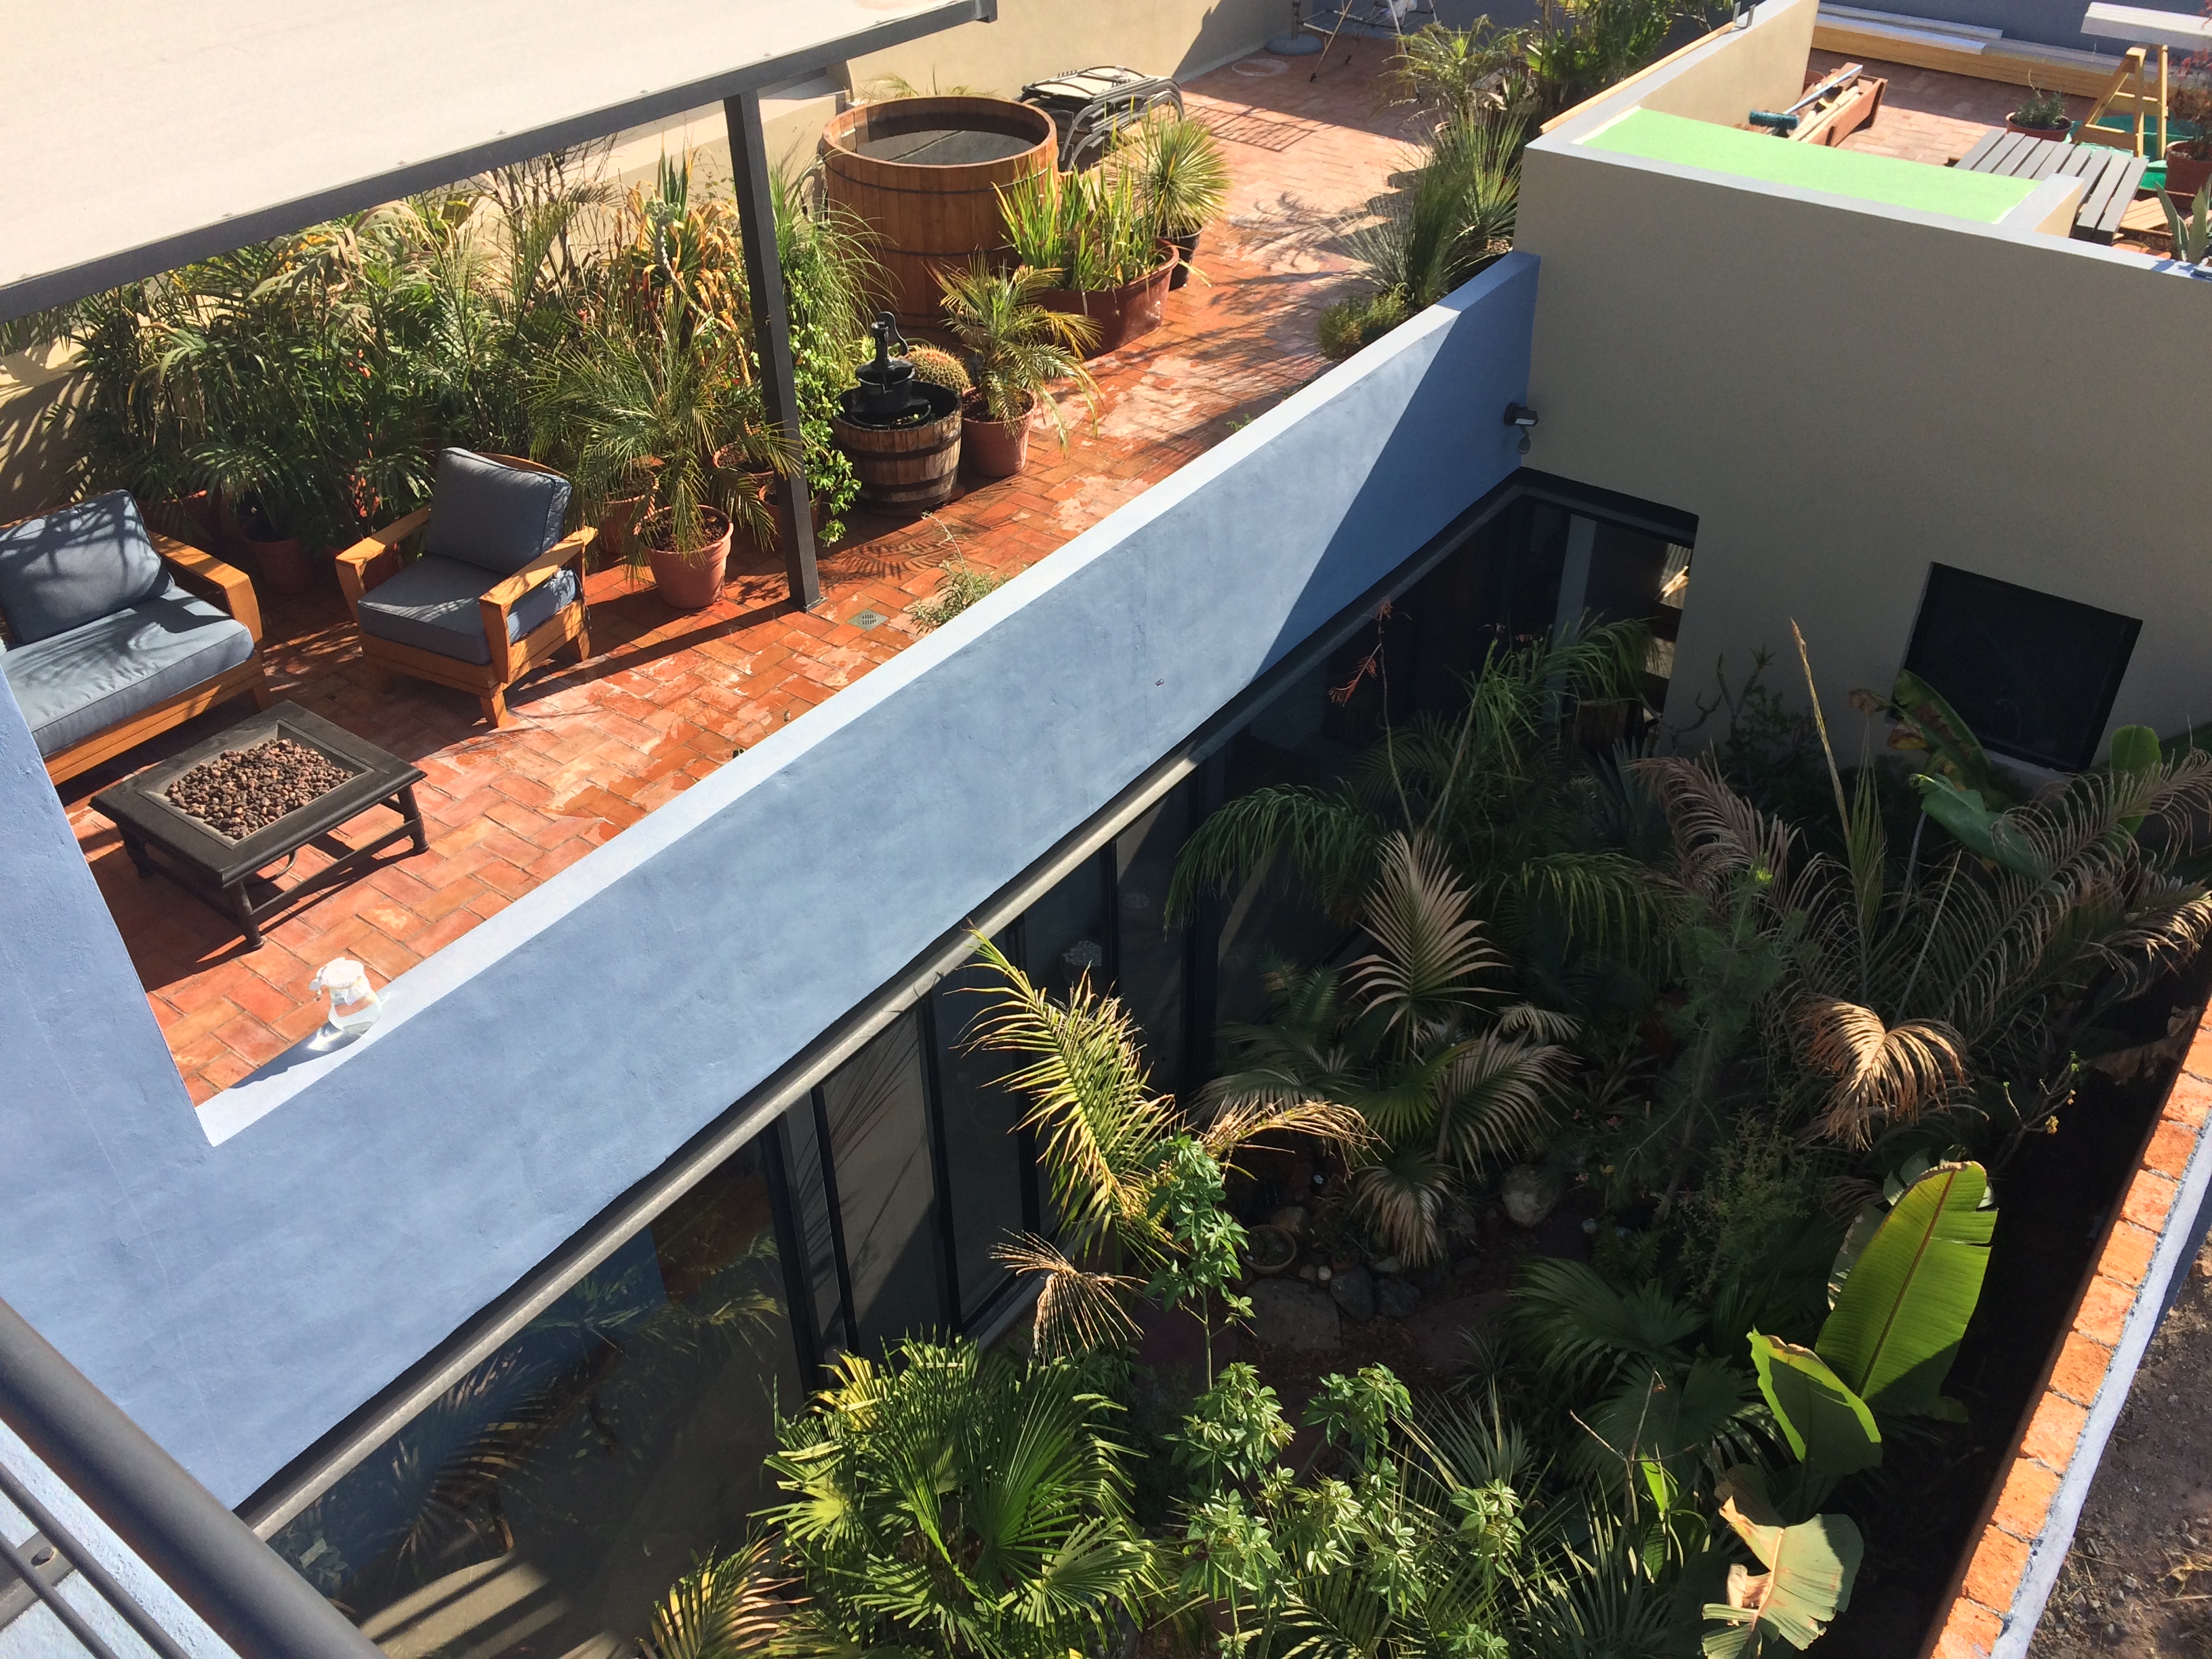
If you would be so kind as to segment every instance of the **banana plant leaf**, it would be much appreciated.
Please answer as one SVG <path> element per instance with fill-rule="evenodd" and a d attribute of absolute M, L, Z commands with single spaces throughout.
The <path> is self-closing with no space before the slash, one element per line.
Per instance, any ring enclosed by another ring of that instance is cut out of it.
<path fill-rule="evenodd" d="M 1933 685 L 1908 670 L 1899 672 L 1892 695 L 1894 711 L 1908 720 L 1929 745 L 1938 760 L 1954 771 L 1964 787 L 2001 806 L 2011 802 L 1983 747 L 1969 726 Z"/>
<path fill-rule="evenodd" d="M 1990 810 L 1979 791 L 1963 788 L 1942 774 L 1925 772 L 1912 775 L 1911 781 L 1921 797 L 1924 811 L 1977 855 L 2032 879 L 2041 879 L 2050 873 L 2043 861 L 2017 834 L 2002 812 Z"/>
<path fill-rule="evenodd" d="M 1783 1429 L 1793 1454 L 1817 1474 L 1839 1476 L 1878 1465 L 1882 1457 L 1880 1431 L 1865 1401 L 1843 1382 L 1814 1351 L 1753 1331 L 1749 1341 L 1760 1389 Z"/>
<path fill-rule="evenodd" d="M 1900 1197 L 1856 1263 L 1816 1340 L 1816 1352 L 1840 1381 L 1876 1411 L 1904 1414 L 1954 1416 L 1957 1407 L 1942 1398 L 1941 1389 L 1979 1296 L 1997 1212 L 1979 1207 L 1986 1189 L 1986 1173 L 1978 1163 L 1946 1164 L 1931 1169 Z"/>
<path fill-rule="evenodd" d="M 1705 1604 L 1702 1614 L 1711 1622 L 1702 1641 L 1705 1659 L 1752 1659 L 1776 1643 L 1802 1650 L 1824 1632 L 1829 1621 L 1847 1607 L 1851 1587 L 1863 1554 L 1863 1540 L 1854 1522 L 1843 1515 L 1825 1515 L 1785 1527 L 1767 1496 L 1763 1477 L 1754 1468 L 1731 1468 L 1718 1483 L 1723 1517 L 1769 1571 L 1754 1576 L 1739 1564 L 1729 1570 L 1726 1602 Z"/>

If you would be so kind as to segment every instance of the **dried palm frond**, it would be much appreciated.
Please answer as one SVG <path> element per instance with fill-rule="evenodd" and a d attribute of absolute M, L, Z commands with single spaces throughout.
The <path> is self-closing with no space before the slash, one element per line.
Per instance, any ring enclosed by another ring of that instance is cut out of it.
<path fill-rule="evenodd" d="M 1043 1280 L 1033 1318 L 1033 1349 L 1037 1358 L 1048 1359 L 1121 1346 L 1136 1339 L 1138 1328 L 1119 1299 L 1122 1292 L 1136 1291 L 1142 1282 L 1133 1278 L 1080 1268 L 1048 1240 L 1025 1232 L 994 1247 L 991 1257 L 1018 1273 L 1042 1275 Z"/>
<path fill-rule="evenodd" d="M 1198 1139 L 1209 1154 L 1228 1168 L 1238 1151 L 1267 1135 L 1299 1134 L 1317 1137 L 1346 1151 L 1356 1151 L 1373 1139 L 1368 1125 L 1358 1109 L 1304 1093 L 1294 1097 L 1271 1098 L 1256 1093 L 1238 1097 L 1223 1099 Z"/>
<path fill-rule="evenodd" d="M 1442 1216 L 1456 1184 L 1453 1168 L 1421 1146 L 1408 1143 L 1387 1152 L 1381 1160 L 1352 1171 L 1350 1193 L 1355 1212 L 1407 1265 L 1420 1266 L 1438 1259 L 1443 1251 Z"/>
<path fill-rule="evenodd" d="M 1799 1005 L 1798 1018 L 1806 1036 L 1808 1057 L 1815 1069 L 1836 1079 L 1826 1103 L 1823 1127 L 1831 1137 L 1850 1146 L 1867 1146 L 1877 1124 L 1901 1119 L 1908 1121 L 1943 1103 L 1966 1074 L 1963 1045 L 1956 1031 L 1936 1021 L 1910 1021 L 1889 1027 L 1875 1011 L 1839 999 L 1814 997 Z"/>
<path fill-rule="evenodd" d="M 1676 843 L 1679 878 L 1685 889 L 1711 900 L 1723 897 L 1739 876 L 1749 872 L 1771 881 L 1776 902 L 1786 908 L 1791 858 L 1798 839 L 1797 830 L 1779 818 L 1761 811 L 1726 784 L 1713 755 L 1700 757 L 1654 757 L 1633 762 L 1630 769 L 1650 787 L 1667 817 Z"/>

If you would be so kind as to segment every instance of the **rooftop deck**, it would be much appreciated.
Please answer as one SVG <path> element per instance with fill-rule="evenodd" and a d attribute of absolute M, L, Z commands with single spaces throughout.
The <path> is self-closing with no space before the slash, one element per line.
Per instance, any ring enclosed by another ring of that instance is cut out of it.
<path fill-rule="evenodd" d="M 1235 182 L 1226 222 L 1209 228 L 1197 261 L 1206 278 L 1170 296 L 1163 329 L 1094 365 L 1103 391 L 1099 422 L 1075 428 L 1066 453 L 1041 439 L 1026 476 L 967 488 L 936 515 L 909 522 L 852 514 L 848 538 L 821 554 L 824 602 L 811 613 L 793 611 L 775 557 L 732 555 L 732 580 L 711 611 L 679 616 L 617 568 L 590 576 L 593 658 L 581 667 L 559 664 L 515 689 L 511 728 L 491 730 L 470 696 L 403 678 L 380 688 L 358 660 L 345 605 L 334 588 L 266 605 L 264 649 L 276 691 L 418 765 L 431 850 L 409 857 L 398 847 L 374 875 L 274 922 L 261 949 L 249 952 L 227 921 L 167 882 L 137 877 L 112 828 L 88 805 L 93 793 L 137 767 L 216 733 L 247 710 L 234 702 L 63 787 L 71 820 L 194 1101 L 205 1101 L 315 1030 L 324 1011 L 307 988 L 316 967 L 338 954 L 362 959 L 380 985 L 458 938 L 787 722 L 799 718 L 921 635 L 908 607 L 938 586 L 948 557 L 1004 577 L 1027 568 L 1322 371 L 1314 320 L 1344 285 L 1348 264 L 1334 247 L 1335 228 L 1383 190 L 1409 139 L 1405 112 L 1389 105 L 1372 53 L 1310 84 L 1310 59 L 1245 58 L 1187 87 L 1189 107 L 1217 127 Z M 309 874 L 329 855 L 308 847 L 290 874 Z"/>

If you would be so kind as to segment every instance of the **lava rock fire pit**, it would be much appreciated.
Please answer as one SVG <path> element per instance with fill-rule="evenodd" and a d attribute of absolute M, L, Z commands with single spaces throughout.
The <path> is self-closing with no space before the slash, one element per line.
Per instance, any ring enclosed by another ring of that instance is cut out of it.
<path fill-rule="evenodd" d="M 412 788 L 425 775 L 405 762 L 294 704 L 284 702 L 94 795 L 90 805 L 115 824 L 140 876 L 164 875 L 240 924 L 249 949 L 263 944 L 262 921 L 310 895 L 338 887 L 374 871 L 377 854 L 405 837 L 415 854 L 427 850 L 427 838 Z M 341 842 L 334 833 L 349 820 L 378 805 L 396 812 L 401 822 L 356 846 Z M 330 865 L 288 885 L 278 885 L 299 849 L 312 843 L 331 858 Z M 258 873 L 281 859 L 285 865 L 274 879 Z"/>

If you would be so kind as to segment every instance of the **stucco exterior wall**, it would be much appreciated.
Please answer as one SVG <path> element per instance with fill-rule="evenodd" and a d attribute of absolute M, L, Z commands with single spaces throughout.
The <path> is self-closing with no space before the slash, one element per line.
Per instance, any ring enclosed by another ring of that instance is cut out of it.
<path fill-rule="evenodd" d="M 1765 0 L 1757 9 L 1752 27 L 1730 31 L 1674 70 L 1634 89 L 1627 101 L 1664 113 L 1730 125 L 1741 125 L 1751 109 L 1784 110 L 1799 99 L 1818 10 L 1817 0 Z"/>
<path fill-rule="evenodd" d="M 1518 465 L 1498 410 L 1525 391 L 1536 263 L 1516 254 L 1246 427 L 949 624 L 739 757 L 389 987 L 384 1020 L 351 1048 L 270 1067 L 194 1113 L 11 699 L 0 704 L 0 1105 L 12 1133 L 0 1167 L 0 1293 L 221 1497 L 235 1503 L 474 1314 L 1055 844 Z M 213 1145 L 205 1119 L 235 1131 Z"/>
<path fill-rule="evenodd" d="M 2203 459 L 2212 428 L 2201 393 L 2212 284 L 2167 273 L 2148 257 L 1577 151 L 1566 128 L 1533 146 L 1526 162 L 1517 244 L 1543 260 L 1530 399 L 1541 412 L 1531 465 L 1697 514 L 1700 524 L 1668 714 L 1688 718 L 1723 655 L 1740 678 L 1756 648 L 1787 649 L 1793 617 L 1804 627 L 1825 694 L 1889 685 L 1906 649 L 1929 562 L 1939 561 L 2141 618 L 2143 629 L 2111 719 L 2173 732 L 2212 716 L 2203 641 L 2212 625 L 2212 577 L 2201 530 Z"/>

